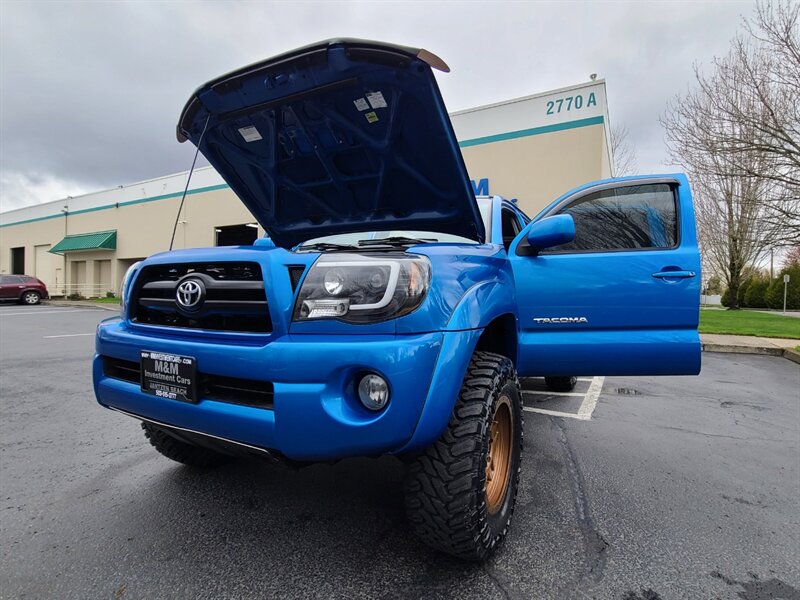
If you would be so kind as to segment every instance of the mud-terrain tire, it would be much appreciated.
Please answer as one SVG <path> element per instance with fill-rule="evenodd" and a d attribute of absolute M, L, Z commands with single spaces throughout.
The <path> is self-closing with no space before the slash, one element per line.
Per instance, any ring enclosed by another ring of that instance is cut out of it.
<path fill-rule="evenodd" d="M 549 390 L 557 392 L 571 392 L 576 386 L 578 377 L 572 376 L 570 377 L 545 377 L 545 384 Z"/>
<path fill-rule="evenodd" d="M 212 467 L 232 461 L 232 457 L 207 448 L 184 442 L 175 438 L 157 426 L 143 421 L 142 426 L 146 436 L 154 448 L 163 455 L 177 462 L 196 467 Z"/>
<path fill-rule="evenodd" d="M 512 361 L 503 356 L 487 352 L 475 352 L 470 362 L 456 403 L 448 425 L 441 438 L 423 452 L 410 464 L 405 483 L 405 504 L 408 521 L 415 534 L 427 545 L 465 560 L 483 561 L 493 552 L 507 534 L 516 501 L 523 443 L 523 412 L 519 383 Z"/>

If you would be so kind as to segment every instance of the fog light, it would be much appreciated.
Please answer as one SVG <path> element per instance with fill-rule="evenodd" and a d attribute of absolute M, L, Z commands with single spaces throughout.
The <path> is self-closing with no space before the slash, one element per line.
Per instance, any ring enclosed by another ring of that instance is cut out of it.
<path fill-rule="evenodd" d="M 368 374 L 361 379 L 358 385 L 358 394 L 361 402 L 368 410 L 378 411 L 383 409 L 389 401 L 389 390 L 388 383 L 381 377 L 375 374 Z"/>

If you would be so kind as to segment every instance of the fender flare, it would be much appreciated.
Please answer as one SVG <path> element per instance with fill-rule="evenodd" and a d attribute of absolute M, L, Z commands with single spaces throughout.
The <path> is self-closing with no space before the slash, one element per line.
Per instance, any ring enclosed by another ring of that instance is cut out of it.
<path fill-rule="evenodd" d="M 466 292 L 452 314 L 444 333 L 443 341 L 422 411 L 413 435 L 403 447 L 396 450 L 397 454 L 421 450 L 436 441 L 441 435 L 448 423 L 456 402 L 470 361 L 485 327 L 497 318 L 510 313 L 516 315 L 516 304 L 512 278 L 505 273 L 494 279 L 476 284 Z"/>
<path fill-rule="evenodd" d="M 516 295 L 513 279 L 509 273 L 500 273 L 497 278 L 491 280 L 478 283 L 468 289 L 454 310 L 446 326 L 445 331 L 461 331 L 471 329 L 482 329 L 489 325 L 493 320 L 502 315 L 510 313 L 517 316 Z"/>

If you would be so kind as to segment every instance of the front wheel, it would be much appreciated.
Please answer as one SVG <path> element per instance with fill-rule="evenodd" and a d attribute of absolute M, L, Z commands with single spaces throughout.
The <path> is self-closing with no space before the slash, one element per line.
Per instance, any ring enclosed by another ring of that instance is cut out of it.
<path fill-rule="evenodd" d="M 410 464 L 405 486 L 405 501 L 408 520 L 415 534 L 427 545 L 466 560 L 483 561 L 490 555 L 507 534 L 517 495 L 523 440 L 523 422 L 522 403 L 518 380 L 512 362 L 504 356 L 487 352 L 476 352 L 471 359 L 461 390 L 447 428 L 438 441 L 428 448 Z"/>
<path fill-rule="evenodd" d="M 196 467 L 206 468 L 224 464 L 231 461 L 232 457 L 214 451 L 210 449 L 185 442 L 169 434 L 166 430 L 148 422 L 142 422 L 142 429 L 153 447 L 161 454 L 177 462 Z"/>
<path fill-rule="evenodd" d="M 23 304 L 30 305 L 35 305 L 40 302 L 41 296 L 38 292 L 34 291 L 27 291 L 22 295 L 21 300 Z"/>

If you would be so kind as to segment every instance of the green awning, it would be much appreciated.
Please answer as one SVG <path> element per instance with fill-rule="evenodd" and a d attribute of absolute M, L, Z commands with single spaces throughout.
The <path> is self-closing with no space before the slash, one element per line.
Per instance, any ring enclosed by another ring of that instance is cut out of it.
<path fill-rule="evenodd" d="M 117 234 L 116 230 L 108 231 L 94 232 L 81 234 L 69 235 L 64 238 L 48 251 L 52 253 L 61 254 L 69 252 L 73 252 L 95 250 L 116 250 L 116 238 Z"/>

